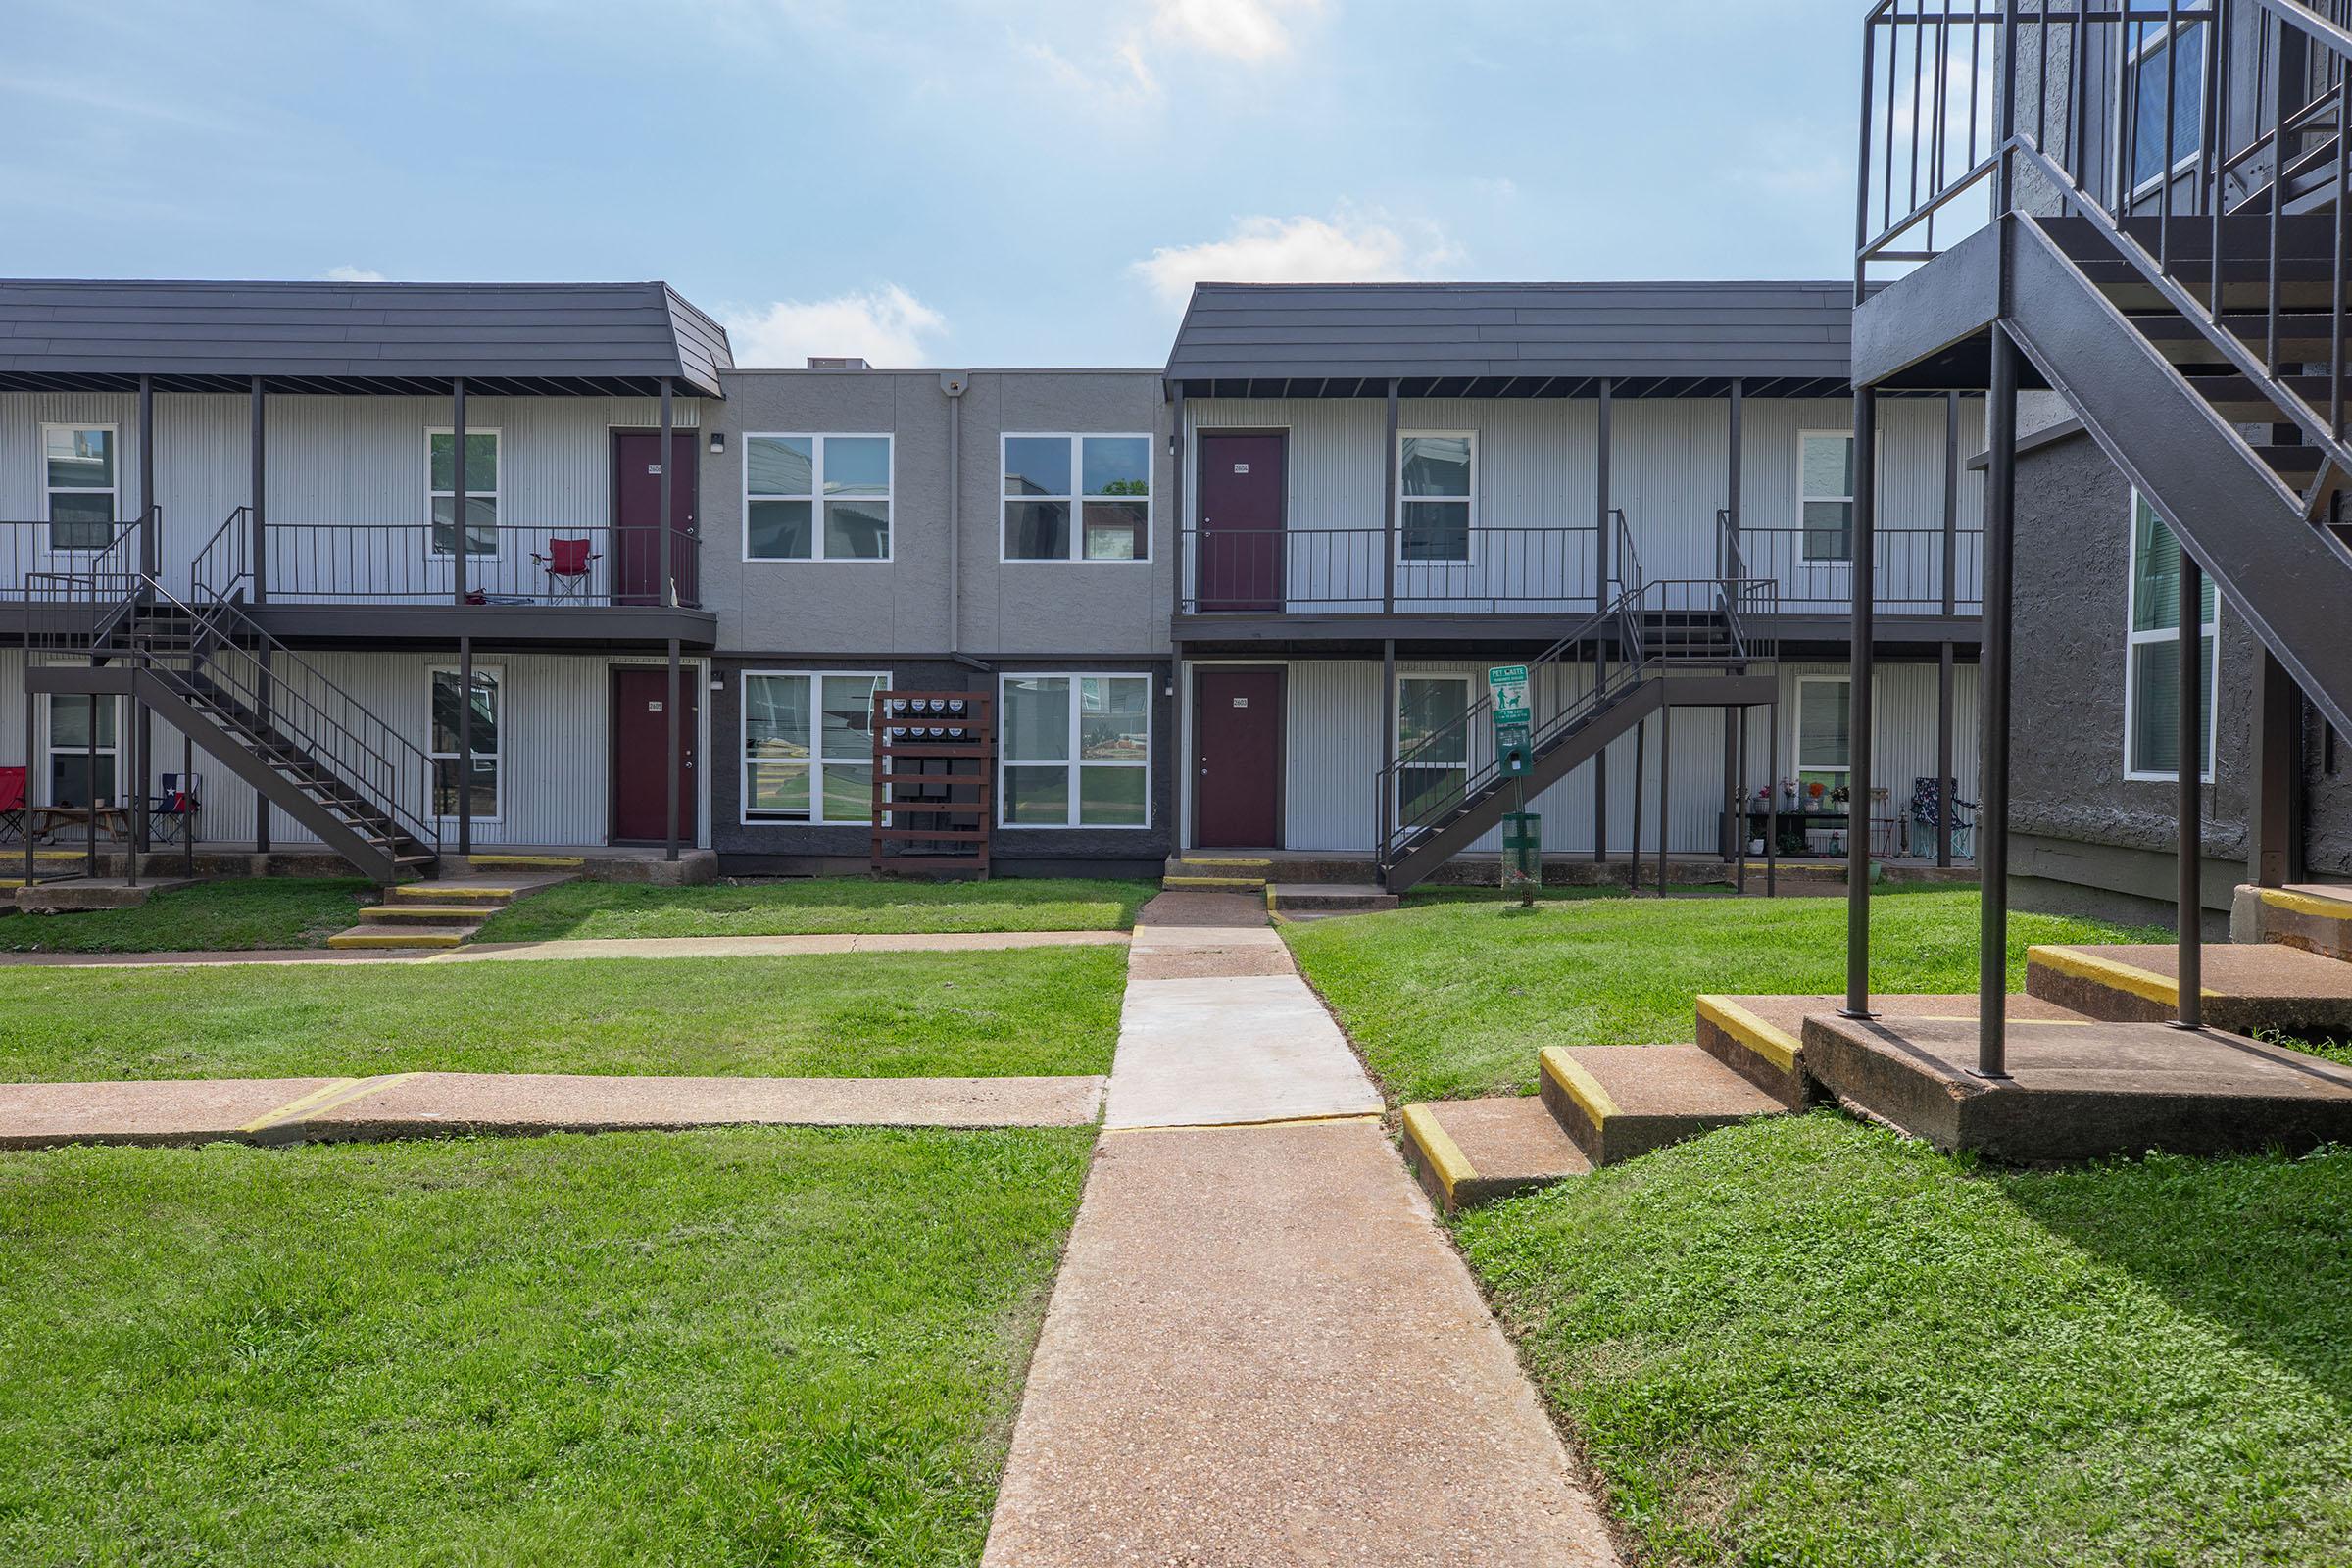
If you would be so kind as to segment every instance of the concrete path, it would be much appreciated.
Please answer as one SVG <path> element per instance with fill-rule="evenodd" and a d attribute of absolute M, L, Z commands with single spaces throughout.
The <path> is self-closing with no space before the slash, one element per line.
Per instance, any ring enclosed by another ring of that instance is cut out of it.
<path fill-rule="evenodd" d="M 1433 1564 L 1584 1568 L 1616 1562 L 1605 1527 L 1504 1339 L 1380 1126 L 1380 1097 L 1250 899 L 1187 893 L 1153 900 L 1139 922 L 1107 1122 L 1033 1364 L 984 1558 L 989 1568 L 1127 1564 Z M 1220 978 L 1209 956 L 1226 955 L 1235 971 Z"/>
<path fill-rule="evenodd" d="M 986 951 L 1050 947 L 1125 945 L 1130 939 L 1125 931 L 1055 931 L 771 935 L 650 938 L 564 939 L 530 943 L 480 944 L 430 953 L 388 951 L 265 950 L 131 954 L 0 954 L 0 967 L 177 967 L 233 964 L 442 964 L 504 960 L 767 956 L 858 953 Z"/>
<path fill-rule="evenodd" d="M 365 1078 L 149 1081 L 0 1085 L 0 1149 L 30 1149 L 76 1143 L 185 1145 L 225 1140 L 269 1144 L 325 1140 L 374 1140 L 466 1134 L 525 1134 L 763 1124 L 970 1127 L 1090 1125 L 1100 1113 L 1103 1082 L 1101 1077 L 901 1078 L 692 1078 L 419 1072 Z"/>

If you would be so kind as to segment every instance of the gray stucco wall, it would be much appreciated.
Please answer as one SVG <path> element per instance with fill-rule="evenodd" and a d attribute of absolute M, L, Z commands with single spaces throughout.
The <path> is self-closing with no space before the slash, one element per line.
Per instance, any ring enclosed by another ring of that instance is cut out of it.
<path fill-rule="evenodd" d="M 796 371 L 730 371 L 725 402 L 707 410 L 707 425 L 727 435 L 726 454 L 703 453 L 703 596 L 719 617 L 719 645 L 724 650 L 787 655 L 1155 657 L 1169 654 L 1174 470 L 1167 449 L 1170 416 L 1155 370 L 974 371 L 961 403 L 960 473 L 950 473 L 952 401 L 937 370 Z M 1153 436 L 1152 558 L 1148 562 L 1002 562 L 1002 436 L 1007 433 L 1149 433 Z M 891 433 L 893 437 L 892 560 L 886 563 L 744 562 L 743 504 L 745 433 Z M 952 484 L 961 502 L 956 547 L 952 553 L 948 520 Z"/>
<path fill-rule="evenodd" d="M 2100 909 L 2130 918 L 2170 920 L 2177 786 L 2125 777 L 2126 668 L 2131 485 L 2088 438 L 2076 436 L 2027 455 L 2019 461 L 2012 782 L 2018 904 L 2025 907 Z M 2250 768 L 2246 742 L 2260 645 L 2225 599 L 2222 606 L 2215 779 L 2204 792 L 2202 897 L 2209 912 L 2227 910 L 2230 887 L 2245 880 Z M 2314 874 L 2339 873 L 2352 865 L 2352 789 L 2324 769 L 2316 722 L 2307 722 L 2305 856 Z"/>

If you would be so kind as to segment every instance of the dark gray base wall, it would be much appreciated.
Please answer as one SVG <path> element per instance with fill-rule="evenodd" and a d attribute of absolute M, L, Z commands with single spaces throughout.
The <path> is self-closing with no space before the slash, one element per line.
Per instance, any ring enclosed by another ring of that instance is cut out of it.
<path fill-rule="evenodd" d="M 2010 894 L 2013 908 L 2024 911 L 2091 917 L 2122 923 L 2174 929 L 2177 910 L 2174 857 L 2143 850 L 2022 833 L 2012 833 Z M 2205 941 L 2228 942 L 2233 889 L 2246 878 L 2243 861 L 2207 857 L 2200 869 L 2202 929 Z"/>
<path fill-rule="evenodd" d="M 724 875 L 863 874 L 869 866 L 870 838 L 864 825 L 746 824 L 741 818 L 741 675 L 745 670 L 887 671 L 895 687 L 907 690 L 996 692 L 1001 673 L 1149 673 L 1154 675 L 1150 797 L 1152 825 L 1142 829 L 1050 829 L 991 827 L 992 874 L 1005 876 L 1157 876 L 1172 848 L 1176 722 L 1169 661 L 1102 660 L 993 661 L 986 671 L 951 661 L 907 661 L 884 657 L 764 658 L 723 654 L 715 658 L 714 676 L 724 688 L 711 693 L 712 840 Z"/>

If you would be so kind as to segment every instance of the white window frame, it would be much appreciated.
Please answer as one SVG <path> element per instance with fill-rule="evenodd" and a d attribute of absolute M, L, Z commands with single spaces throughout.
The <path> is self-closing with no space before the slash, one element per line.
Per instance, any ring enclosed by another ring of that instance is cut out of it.
<path fill-rule="evenodd" d="M 2160 12 L 2141 12 L 2129 4 L 2126 8 L 2126 30 L 2133 24 L 2152 24 L 2158 31 L 2144 42 L 2129 43 L 2119 52 L 2117 86 L 2110 137 L 2115 157 L 2116 185 L 2124 204 L 2135 203 L 2158 192 L 2166 183 L 2198 167 L 2201 155 L 2197 150 L 2173 161 L 2165 171 L 2135 182 L 2132 177 L 2135 148 L 2125 145 L 2125 131 L 2137 74 L 2149 55 L 2167 49 L 2197 25 L 2208 25 L 2200 47 L 2198 81 L 2191 99 L 2198 120 L 2198 142 L 2203 142 L 2207 77 L 2213 67 L 2213 28 L 2199 19 L 2182 19 L 2168 36 L 2164 31 L 2166 17 Z M 2164 133 L 2168 149 L 2173 128 L 2168 124 Z M 2168 77 L 2174 69 L 2169 59 L 2165 67 Z"/>
<path fill-rule="evenodd" d="M 61 756 L 87 756 L 93 749 L 98 756 L 112 759 L 115 789 L 106 799 L 110 806 L 127 806 L 122 740 L 123 719 L 120 696 L 86 695 L 93 708 L 93 724 L 97 705 L 103 701 L 114 714 L 115 742 L 95 747 L 74 746 L 61 747 L 55 739 L 54 716 L 59 697 L 80 697 L 84 694 L 43 693 L 42 735 L 43 748 L 39 786 L 49 805 L 55 808 L 55 760 Z M 92 776 L 92 805 L 99 803 L 96 779 Z M 31 800 L 31 788 L 28 780 L 27 800 Z M 85 424 L 72 428 L 92 428 Z"/>
<path fill-rule="evenodd" d="M 1394 454 L 1395 471 L 1396 564 L 1401 567 L 1446 568 L 1477 564 L 1480 501 L 1480 443 L 1478 431 L 1462 429 L 1399 429 Z M 1466 498 L 1407 496 L 1404 489 L 1404 451 L 1409 439 L 1464 439 L 1468 444 L 1469 489 Z M 1465 511 L 1465 555 L 1458 559 L 1408 558 L 1405 554 L 1407 502 L 1462 505 Z"/>
<path fill-rule="evenodd" d="M 1464 755 L 1461 763 L 1434 763 L 1408 764 L 1401 760 L 1405 743 L 1403 729 L 1405 709 L 1404 694 L 1406 682 L 1446 681 L 1458 683 L 1463 687 L 1461 710 L 1465 715 L 1478 697 L 1472 673 L 1460 671 L 1422 671 L 1398 670 L 1396 678 L 1396 722 L 1400 757 L 1397 771 L 1399 775 L 1391 809 L 1396 819 L 1392 826 L 1403 826 L 1405 802 L 1414 793 L 1403 787 L 1402 773 L 1408 772 L 1460 772 L 1465 799 L 1472 765 L 1470 726 L 1464 725 Z"/>
<path fill-rule="evenodd" d="M 475 661 L 471 671 L 477 681 L 486 674 L 492 678 L 494 694 L 493 716 L 496 723 L 498 746 L 489 756 L 493 764 L 493 789 L 498 810 L 492 815 L 473 814 L 469 820 L 475 825 L 499 825 L 505 821 L 505 808 L 509 800 L 505 762 L 511 717 L 506 666 L 502 661 Z M 436 662 L 427 666 L 424 746 L 429 762 L 460 760 L 457 751 L 443 752 L 432 750 L 432 697 L 439 674 L 448 672 L 454 683 L 463 680 L 462 666 L 455 662 Z M 456 813 L 436 814 L 438 822 L 457 822 Z M 477 762 L 485 754 L 477 746 L 471 755 Z M 428 772 L 428 798 L 434 784 Z"/>
<path fill-rule="evenodd" d="M 116 422 L 95 420 L 43 421 L 39 427 L 35 458 L 38 467 L 35 477 L 41 499 L 43 553 L 49 556 L 95 556 L 108 546 L 60 546 L 55 543 L 55 523 L 50 509 L 54 495 L 107 495 L 110 499 L 109 514 L 110 532 L 108 545 L 122 529 L 122 453 L 120 425 Z M 115 484 L 107 487 L 60 486 L 50 484 L 47 468 L 50 432 L 57 431 L 105 431 L 108 436 L 108 448 L 115 471 Z"/>
<path fill-rule="evenodd" d="M 788 566 L 823 564 L 862 565 L 888 564 L 895 561 L 899 516 L 896 507 L 896 433 L 887 431 L 747 431 L 740 437 L 739 485 L 741 562 L 747 564 Z M 890 508 L 887 549 L 881 557 L 845 556 L 836 558 L 825 554 L 824 505 L 829 501 L 880 501 Z M 749 489 L 749 464 L 753 442 L 765 439 L 802 439 L 811 443 L 811 492 L 807 495 L 754 495 Z M 811 555 L 806 558 L 756 556 L 750 550 L 751 507 L 754 501 L 765 502 L 805 500 L 810 502 Z M 862 491 L 828 497 L 824 490 L 825 444 L 834 439 L 880 439 L 887 444 L 888 461 L 885 488 L 880 494 Z"/>
<path fill-rule="evenodd" d="M 1153 826 L 1152 769 L 1156 760 L 1156 684 L 1161 677 L 1152 672 L 1130 670 L 1000 670 L 997 712 L 1000 737 L 997 787 L 997 827 L 1018 831 L 1052 831 L 1149 832 Z M 1088 679 L 1140 681 L 1144 684 L 1146 755 L 1141 761 L 1083 761 L 1079 753 L 1083 720 L 1080 682 Z M 1007 688 L 1010 681 L 1058 679 L 1069 682 L 1068 756 L 1062 760 L 1024 760 L 1013 757 Z M 1085 823 L 1079 819 L 1083 790 L 1083 768 L 1142 770 L 1145 774 L 1144 820 L 1137 824 Z M 1066 768 L 1070 773 L 1066 821 L 1059 823 L 1008 820 L 1009 800 L 1004 771 L 1013 766 Z"/>
<path fill-rule="evenodd" d="M 1795 522 L 1798 535 L 1795 564 L 1801 566 L 1826 567 L 1851 564 L 1856 497 L 1850 493 L 1843 496 L 1818 495 L 1806 490 L 1804 456 L 1806 441 L 1816 438 L 1838 438 L 1846 441 L 1849 452 L 1849 492 L 1852 481 L 1850 461 L 1855 433 L 1849 428 L 1809 427 L 1797 430 L 1795 449 Z M 1808 503 L 1825 503 L 1842 501 L 1848 508 L 1848 522 L 1844 537 L 1845 549 L 1841 555 L 1817 557 L 1807 555 L 1807 542 L 1811 531 L 1807 526 L 1805 510 Z"/>
<path fill-rule="evenodd" d="M 1153 435 L 1144 431 L 1014 431 L 1001 432 L 998 487 L 1000 507 L 1000 564 L 1026 566 L 1069 564 L 1112 566 L 1151 564 L 1155 547 L 1157 473 Z M 1087 439 L 1143 441 L 1147 457 L 1147 482 L 1144 553 L 1132 558 L 1096 558 L 1085 555 L 1084 505 L 1089 501 L 1133 504 L 1137 497 L 1091 494 L 1084 490 L 1083 444 Z M 1011 495 L 1004 483 L 1009 473 L 1008 443 L 1013 440 L 1066 440 L 1070 449 L 1071 492 L 1062 494 Z M 1009 509 L 1015 503 L 1063 501 L 1071 507 L 1070 554 L 1055 558 L 1010 556 Z"/>
<path fill-rule="evenodd" d="M 738 676 L 738 719 L 736 727 L 738 824 L 758 828 L 846 827 L 870 828 L 876 824 L 870 815 L 846 821 L 832 821 L 824 815 L 822 738 L 823 734 L 822 684 L 825 679 L 868 680 L 878 689 L 888 689 L 892 678 L 888 672 L 877 670 L 784 668 L 743 669 Z M 750 806 L 752 757 L 748 754 L 749 682 L 757 677 L 796 677 L 810 680 L 808 755 L 811 808 L 807 816 L 799 817 L 754 812 Z M 886 786 L 883 797 L 887 804 L 892 794 Z M 869 750 L 868 767 L 873 766 Z"/>
<path fill-rule="evenodd" d="M 2124 662 L 2124 776 L 2128 781 L 2178 783 L 2178 773 L 2134 767 L 2133 721 L 2136 711 L 2136 650 L 2146 644 L 2176 645 L 2182 631 L 2180 627 L 2135 630 L 2132 592 L 2137 580 L 2138 515 L 2141 497 L 2134 489 L 2128 504 L 2124 621 L 2127 638 Z M 2207 661 L 2203 698 L 2206 708 L 2205 756 L 2201 760 L 2200 780 L 2209 785 L 2215 781 L 2221 702 L 2218 687 L 2221 662 L 2221 594 L 2213 589 L 2213 618 L 2199 627 L 2199 635 L 2212 634 L 2212 653 Z M 2151 508 L 2155 520 L 2170 532 L 2172 525 Z"/>
<path fill-rule="evenodd" d="M 496 503 L 491 549 L 483 552 L 464 551 L 468 562 L 501 560 L 506 536 L 504 529 L 503 477 L 505 448 L 502 426 L 466 426 L 466 438 L 485 435 L 494 438 L 494 461 L 491 486 L 480 488 L 468 466 L 466 489 L 467 501 L 486 498 Z M 425 560 L 429 563 L 455 562 L 461 550 L 443 554 L 434 547 L 433 506 L 436 500 L 455 497 L 455 490 L 435 488 L 432 477 L 431 450 L 434 436 L 453 437 L 453 470 L 458 454 L 455 424 L 426 426 L 422 454 L 427 491 L 423 531 Z M 453 545 L 462 547 L 468 537 L 466 517 L 457 514 L 453 506 Z"/>
<path fill-rule="evenodd" d="M 1852 678 L 1850 674 L 1813 673 L 1797 675 L 1790 733 L 1791 750 L 1790 768 L 1788 777 L 1799 783 L 1798 804 L 1799 810 L 1810 808 L 1810 801 L 1803 784 L 1803 775 L 1808 772 L 1838 775 L 1843 786 L 1850 788 L 1852 780 Z M 1809 684 L 1843 685 L 1847 694 L 1847 761 L 1841 765 L 1804 762 L 1804 687 Z M 1830 805 L 1828 789 L 1823 799 L 1825 808 Z M 1838 788 L 1839 784 L 1833 783 L 1827 789 Z"/>

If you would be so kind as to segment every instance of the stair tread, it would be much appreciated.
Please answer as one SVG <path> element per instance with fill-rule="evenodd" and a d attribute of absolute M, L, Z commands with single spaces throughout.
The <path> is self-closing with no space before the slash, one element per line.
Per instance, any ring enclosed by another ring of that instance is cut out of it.
<path fill-rule="evenodd" d="M 479 923 L 497 911 L 489 906 L 397 902 L 363 908 L 360 912 L 364 921 L 379 922 L 386 921 L 409 922 L 440 920 L 450 923 Z"/>
<path fill-rule="evenodd" d="M 2352 962 L 2274 943 L 2215 943 L 2201 946 L 2201 989 L 2207 997 L 2299 999 L 2352 1002 Z M 2029 950 L 2029 960 L 2095 981 L 2112 969 L 2117 980 L 2152 979 L 2177 997 L 2179 952 L 2176 944 L 2090 944 L 2037 945 Z"/>
<path fill-rule="evenodd" d="M 361 924 L 326 938 L 329 949 L 372 948 L 451 948 L 461 945 L 473 935 L 473 927 L 439 927 L 424 925 Z"/>
<path fill-rule="evenodd" d="M 1415 1165 L 1435 1187 L 1433 1195 L 1447 1210 L 1503 1196 L 1513 1191 L 1590 1173 L 1592 1164 L 1540 1099 L 1528 1095 L 1416 1103 L 1403 1108 L 1403 1133 Z"/>
<path fill-rule="evenodd" d="M 1680 1045 L 1546 1048 L 1543 1054 L 1544 1070 L 1568 1081 L 1581 1103 L 1604 1116 L 1718 1121 L 1784 1112 L 1783 1104 L 1694 1044 Z M 1595 1086 L 1603 1098 L 1597 1106 L 1586 1102 Z M 1575 1074 L 1563 1072 L 1573 1062 Z"/>

